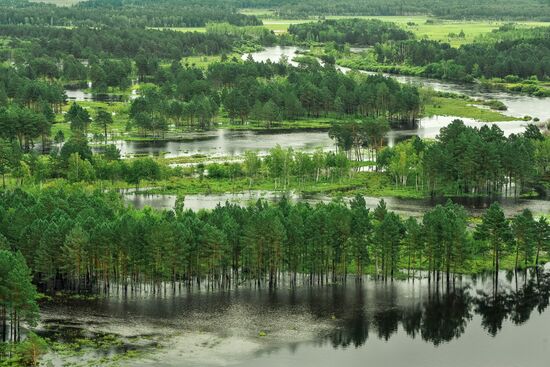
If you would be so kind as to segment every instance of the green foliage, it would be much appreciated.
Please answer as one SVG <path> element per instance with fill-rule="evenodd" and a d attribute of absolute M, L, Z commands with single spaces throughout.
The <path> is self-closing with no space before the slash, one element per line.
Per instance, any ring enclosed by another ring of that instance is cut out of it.
<path fill-rule="evenodd" d="M 533 169 L 535 153 L 534 141 L 521 134 L 505 137 L 502 131 L 494 124 L 490 129 L 487 125 L 480 129 L 468 127 L 460 120 L 456 120 L 448 126 L 442 129 L 435 144 L 428 144 L 424 153 L 424 171 L 425 177 L 431 190 L 436 192 L 440 191 L 461 194 L 469 194 L 498 193 L 503 191 L 518 194 L 529 181 L 533 181 L 537 175 Z"/>
<path fill-rule="evenodd" d="M 92 158 L 92 153 L 87 141 L 86 137 L 82 134 L 74 134 L 63 146 L 60 152 L 60 157 L 64 162 L 68 162 L 70 157 L 75 153 L 78 153 L 80 159 L 90 161 Z"/>
<path fill-rule="evenodd" d="M 7 250 L 0 250 L 0 330 L 1 340 L 8 340 L 14 342 L 20 340 L 20 322 L 26 322 L 30 325 L 35 325 L 38 319 L 38 307 L 36 303 L 37 295 L 35 287 L 31 282 L 31 272 L 27 265 L 24 257 L 19 251 L 14 253 Z M 10 332 L 8 336 L 8 330 L 6 326 L 9 322 L 11 325 Z"/>
<path fill-rule="evenodd" d="M 163 84 L 163 88 L 148 88 L 142 91 L 142 95 L 131 102 L 130 115 L 136 125 L 145 132 L 163 132 L 171 122 L 175 127 L 183 127 L 186 120 L 188 127 L 208 128 L 221 107 L 232 122 L 236 120 L 243 126 L 250 120 L 264 122 L 269 128 L 280 120 L 290 120 L 323 116 L 383 118 L 398 122 L 410 122 L 418 117 L 421 106 L 417 87 L 399 84 L 394 80 L 379 76 L 349 76 L 338 72 L 332 67 L 322 68 L 318 65 L 305 68 L 297 68 L 281 63 L 228 62 L 220 63 L 216 62 L 209 65 L 207 72 L 193 66 L 179 67 L 151 80 L 156 83 Z"/>
<path fill-rule="evenodd" d="M 370 269 L 383 278 L 397 277 L 400 269 L 428 269 L 432 273 L 457 273 L 468 271 L 471 259 L 489 259 L 492 253 L 500 259 L 511 249 L 512 239 L 523 244 L 524 236 L 516 225 L 513 232 L 497 203 L 485 213 L 476 231 L 477 242 L 473 240 L 467 228 L 466 214 L 462 207 L 451 203 L 437 207 L 425 214 L 421 222 L 411 219 L 405 221 L 387 209 L 383 200 L 372 213 L 366 207 L 365 200 L 359 195 L 347 206 L 341 199 L 325 204 L 292 203 L 285 199 L 271 206 L 262 201 L 243 207 L 228 203 L 209 211 L 194 212 L 184 210 L 181 201 L 176 211 L 165 212 L 151 209 L 137 210 L 123 205 L 117 194 L 98 191 L 89 194 L 75 186 L 57 189 L 45 189 L 31 194 L 20 191 L 6 192 L 0 197 L 0 212 L 5 213 L 0 222 L 0 231 L 22 255 L 1 251 L 6 265 L 26 258 L 42 285 L 50 289 L 57 287 L 61 278 L 66 288 L 77 290 L 99 285 L 103 282 L 146 282 L 174 281 L 193 282 L 205 280 L 216 282 L 235 277 L 235 281 L 259 281 L 276 287 L 279 272 L 308 274 L 312 279 L 330 277 L 335 281 L 343 279 L 352 268 L 360 274 Z M 536 251 L 548 251 L 548 224 L 542 220 L 534 227 L 533 237 L 535 246 L 527 252 L 520 246 L 521 252 L 529 255 L 527 266 L 532 266 Z M 19 308 L 28 311 L 28 320 L 34 313 L 32 304 L 23 302 Z M 28 278 L 28 272 L 22 264 L 21 271 Z M 26 291 L 32 300 L 33 294 L 30 288 Z"/>
<path fill-rule="evenodd" d="M 509 223 L 498 203 L 493 203 L 482 217 L 482 222 L 476 228 L 475 236 L 479 239 L 485 241 L 490 244 L 493 258 L 493 266 L 495 271 L 499 272 L 499 264 L 501 257 L 509 251 L 512 238 L 512 234 Z"/>
<path fill-rule="evenodd" d="M 400 27 L 393 23 L 372 19 L 367 20 L 363 19 L 340 19 L 338 20 L 326 20 L 315 23 L 308 23 L 294 24 L 289 27 L 288 32 L 300 41 L 329 42 L 335 42 L 339 44 L 348 44 L 360 46 L 373 46 L 379 43 L 384 43 L 391 40 L 395 41 L 408 39 L 413 37 L 411 33 L 404 30 Z"/>
<path fill-rule="evenodd" d="M 410 40 L 376 45 L 375 52 L 380 63 L 405 64 L 425 67 L 423 74 L 426 76 L 459 81 L 470 81 L 480 77 L 490 78 L 495 77 L 506 78 L 510 80 L 515 76 L 525 79 L 535 75 L 540 79 L 547 77 L 549 72 L 546 60 L 550 52 L 550 45 L 548 41 L 548 28 L 537 28 L 523 31 L 515 38 L 500 40 L 495 36 L 496 41 L 480 42 L 465 44 L 457 48 L 452 48 L 449 44 L 426 40 Z M 503 27 L 492 34 L 498 35 L 507 32 Z"/>
<path fill-rule="evenodd" d="M 230 1 L 206 1 L 198 0 L 181 2 L 176 0 L 158 0 L 153 4 L 139 0 L 126 0 L 122 1 L 104 0 L 99 1 L 94 0 L 83 2 L 71 7 L 58 7 L 54 5 L 35 2 L 20 1 L 4 3 L 0 3 L 1 14 L 0 23 L 22 25 L 28 24 L 64 27 L 81 26 L 138 28 L 153 27 L 202 27 L 211 22 L 227 22 L 236 26 L 261 25 L 261 21 L 255 17 L 239 13 L 236 4 Z M 52 18 L 51 13 L 55 12 L 56 16 Z M 79 2 L 73 0 L 68 1 Z"/>
<path fill-rule="evenodd" d="M 7 108 L 0 108 L 0 137 L 9 140 L 16 140 L 19 144 L 20 149 L 28 151 L 36 138 L 49 135 L 50 123 L 44 114 L 38 113 L 27 107 L 20 107 L 16 105 L 11 105 Z"/>
<path fill-rule="evenodd" d="M 91 123 L 91 118 L 87 110 L 75 102 L 74 102 L 69 109 L 65 115 L 65 121 L 71 123 L 71 130 L 83 133 L 87 132 L 89 124 Z"/>
<path fill-rule="evenodd" d="M 147 179 L 150 180 L 155 180 L 160 178 L 161 171 L 158 163 L 154 160 L 150 158 L 145 158 L 132 161 L 131 165 L 128 169 L 128 182 L 135 184 L 137 186 L 141 180 Z"/>
<path fill-rule="evenodd" d="M 16 354 L 16 358 L 21 365 L 26 366 L 40 366 L 40 357 L 47 352 L 48 348 L 46 341 L 35 334 L 35 333 L 30 332 L 25 340 L 17 345 Z"/>
<path fill-rule="evenodd" d="M 11 144 L 8 140 L 0 139 L 0 173 L 2 176 L 3 184 L 1 185 L 5 188 L 6 184 L 5 179 L 6 174 L 15 171 L 19 165 L 22 156 L 20 148 L 18 144 L 14 140 Z"/>
<path fill-rule="evenodd" d="M 95 122 L 100 127 L 104 130 L 104 134 L 105 144 L 107 144 L 107 130 L 109 126 L 113 124 L 113 121 L 112 114 L 108 112 L 103 109 L 99 109 L 97 112 L 94 123 Z"/>
<path fill-rule="evenodd" d="M 283 19 L 306 19 L 318 16 L 346 16 L 350 15 L 391 16 L 409 16 L 413 14 L 430 14 L 440 18 L 453 19 L 533 19 L 548 20 L 549 8 L 548 2 L 533 0 L 519 0 L 512 3 L 506 0 L 491 1 L 487 0 L 468 0 L 464 1 L 456 0 L 445 1 L 441 0 L 419 0 L 406 2 L 399 0 L 339 0 L 328 2 L 321 0 L 307 0 L 303 1 L 293 0 L 258 0 L 248 3 L 250 7 L 257 8 L 261 10 L 272 9 L 274 14 Z M 438 21 L 430 19 L 431 23 Z"/>
<path fill-rule="evenodd" d="M 68 160 L 68 165 L 67 178 L 69 182 L 92 181 L 95 177 L 95 173 L 92 165 L 89 160 L 82 159 L 79 154 L 76 152 L 71 154 Z"/>

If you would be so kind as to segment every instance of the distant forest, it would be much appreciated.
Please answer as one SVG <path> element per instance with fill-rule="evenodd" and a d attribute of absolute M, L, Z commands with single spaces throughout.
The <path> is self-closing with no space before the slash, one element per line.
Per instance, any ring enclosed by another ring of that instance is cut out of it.
<path fill-rule="evenodd" d="M 550 0 L 418 0 L 414 1 L 394 0 L 336 0 L 332 1 L 320 0 L 93 0 L 81 2 L 72 7 L 59 8 L 51 4 L 38 3 L 25 0 L 0 0 L 0 24 L 25 24 L 67 26 L 86 25 L 169 27 L 203 27 L 209 22 L 227 22 L 234 25 L 260 25 L 261 21 L 257 16 L 240 14 L 239 10 L 246 8 L 251 9 L 266 9 L 274 12 L 274 16 L 293 19 L 323 16 L 354 15 L 376 15 L 387 16 L 424 14 L 449 19 L 533 20 L 550 21 Z"/>
<path fill-rule="evenodd" d="M 519 0 L 515 1 L 505 0 L 418 0 L 414 1 L 394 0 L 335 0 L 331 1 L 321 0 L 251 0 L 237 1 L 227 0 L 242 8 L 265 8 L 275 10 L 281 18 L 302 18 L 317 15 L 396 15 L 429 14 L 443 18 L 456 19 L 472 18 L 505 19 L 529 19 L 550 20 L 550 0 Z"/>

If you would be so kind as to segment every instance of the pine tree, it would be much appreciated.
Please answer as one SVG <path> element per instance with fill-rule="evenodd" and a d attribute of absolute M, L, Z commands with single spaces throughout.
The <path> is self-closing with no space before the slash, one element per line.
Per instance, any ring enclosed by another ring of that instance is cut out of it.
<path fill-rule="evenodd" d="M 526 208 L 522 213 L 514 217 L 511 227 L 515 241 L 515 269 L 519 269 L 519 261 L 520 253 L 523 258 L 525 267 L 532 263 L 535 252 L 536 223 L 530 210 Z"/>
<path fill-rule="evenodd" d="M 509 223 L 504 214 L 499 204 L 494 202 L 482 217 L 482 223 L 476 226 L 475 238 L 489 242 L 491 246 L 493 261 L 493 267 L 496 277 L 498 276 L 499 266 L 501 257 L 505 254 L 509 247 L 509 244 L 512 239 L 512 235 Z"/>

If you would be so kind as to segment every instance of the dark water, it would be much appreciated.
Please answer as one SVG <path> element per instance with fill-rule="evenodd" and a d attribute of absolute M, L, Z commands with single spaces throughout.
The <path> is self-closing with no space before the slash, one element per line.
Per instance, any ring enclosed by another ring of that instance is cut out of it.
<path fill-rule="evenodd" d="M 272 202 L 276 202 L 285 196 L 293 201 L 307 202 L 313 204 L 321 202 L 329 202 L 333 198 L 323 195 L 307 195 L 290 192 L 278 192 L 254 190 L 249 192 L 239 193 L 185 195 L 185 207 L 197 211 L 203 209 L 209 210 L 214 208 L 218 205 L 227 202 L 244 205 L 262 199 Z M 529 209 L 536 214 L 545 214 L 550 213 L 550 200 L 502 198 L 466 198 L 458 197 L 449 199 L 464 206 L 472 215 L 479 216 L 495 201 L 499 201 L 506 215 L 511 216 L 519 213 L 525 209 Z M 450 198 L 418 199 L 403 199 L 392 197 L 383 197 L 388 209 L 405 216 L 420 216 L 438 204 L 443 204 Z M 137 192 L 133 191 L 121 193 L 125 202 L 139 209 L 148 206 L 159 209 L 170 210 L 174 208 L 177 197 L 176 195 L 146 194 Z M 364 197 L 369 208 L 374 209 L 382 198 L 376 197 Z"/>
<path fill-rule="evenodd" d="M 135 348 L 139 348 L 139 336 L 147 335 L 147 342 L 143 346 L 148 352 L 134 360 L 121 364 L 136 366 L 332 366 L 336 365 L 357 366 L 371 365 L 424 367 L 429 366 L 546 366 L 550 344 L 550 313 L 548 309 L 550 294 L 550 277 L 548 273 L 501 273 L 497 285 L 490 274 L 456 279 L 454 285 L 428 283 L 427 279 L 387 282 L 367 280 L 359 284 L 352 280 L 345 284 L 316 287 L 281 288 L 275 291 L 246 287 L 228 291 L 169 291 L 155 294 L 117 294 L 91 301 L 70 301 L 48 304 L 43 307 L 42 333 L 53 329 L 61 339 L 65 329 L 94 336 L 109 333 L 120 336 Z M 60 366 L 64 356 L 50 356 Z M 153 350 L 147 349 L 152 345 L 158 346 Z"/>

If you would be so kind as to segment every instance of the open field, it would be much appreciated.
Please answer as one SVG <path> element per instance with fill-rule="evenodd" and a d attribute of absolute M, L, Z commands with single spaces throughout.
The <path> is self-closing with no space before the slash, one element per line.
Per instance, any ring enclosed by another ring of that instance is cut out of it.
<path fill-rule="evenodd" d="M 497 21 L 462 21 L 444 20 L 422 15 L 415 16 L 327 16 L 326 19 L 342 19 L 347 18 L 378 19 L 384 21 L 393 22 L 414 33 L 417 37 L 430 39 L 447 42 L 456 47 L 466 43 L 471 43 L 480 35 L 490 32 L 496 29 L 507 22 Z M 286 32 L 291 24 L 296 24 L 315 21 L 315 19 L 280 19 L 274 18 L 272 13 L 268 10 L 262 9 L 243 9 L 242 13 L 261 17 L 265 26 L 276 33 L 282 33 Z M 550 26 L 550 23 L 540 22 L 515 22 L 518 24 L 527 27 Z M 449 37 L 450 34 L 458 35 L 462 30 L 466 36 L 462 37 Z"/>
<path fill-rule="evenodd" d="M 412 16 L 327 16 L 326 19 L 342 19 L 346 18 L 379 19 L 383 21 L 394 22 L 400 25 L 405 29 L 412 31 L 417 37 L 441 41 L 448 42 L 455 47 L 472 42 L 481 35 L 488 33 L 506 23 L 502 21 L 468 21 L 444 20 L 435 18 L 425 15 L 416 15 Z M 316 18 L 306 19 L 282 19 L 276 18 L 274 12 L 268 9 L 242 9 L 241 13 L 249 15 L 254 15 L 262 19 L 264 26 L 278 34 L 287 32 L 288 28 L 291 24 L 296 24 L 316 21 Z M 37 2 L 45 2 L 63 6 L 67 6 L 74 5 L 82 0 L 31 0 Z M 185 32 L 206 32 L 206 27 L 183 27 L 179 28 L 167 28 L 174 30 Z M 514 23 L 527 27 L 550 26 L 550 23 L 544 22 L 537 22 L 522 21 Z M 464 37 L 458 37 L 462 30 Z"/>

